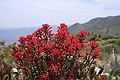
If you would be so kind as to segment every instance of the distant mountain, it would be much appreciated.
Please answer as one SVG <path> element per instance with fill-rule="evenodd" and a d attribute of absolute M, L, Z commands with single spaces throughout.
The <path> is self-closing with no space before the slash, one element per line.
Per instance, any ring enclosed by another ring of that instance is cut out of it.
<path fill-rule="evenodd" d="M 112 16 L 106 17 L 104 18 L 100 17 L 93 19 L 92 19 L 89 21 L 83 24 L 77 23 L 76 23 L 69 27 L 69 31 L 71 35 L 73 35 L 77 33 L 78 31 L 83 30 L 87 30 L 88 32 L 92 32 L 104 34 L 105 34 L 107 30 L 109 32 L 107 33 L 114 34 L 120 34 L 120 15 L 118 16 Z"/>
<path fill-rule="evenodd" d="M 31 27 L 29 28 L 16 28 L 4 29 L 0 29 L 0 41 L 5 41 L 7 45 L 8 44 L 11 44 L 15 42 L 19 43 L 18 42 L 17 40 L 18 40 L 20 36 L 25 36 L 29 34 L 31 34 L 36 30 L 41 27 Z M 56 33 L 57 27 L 59 26 L 55 25 L 52 25 L 52 29 L 53 33 Z"/>
<path fill-rule="evenodd" d="M 83 24 L 77 23 L 74 24 L 68 28 L 68 29 L 70 33 L 70 34 L 74 35 L 80 31 L 81 30 L 85 30 L 86 28 L 81 25 Z"/>

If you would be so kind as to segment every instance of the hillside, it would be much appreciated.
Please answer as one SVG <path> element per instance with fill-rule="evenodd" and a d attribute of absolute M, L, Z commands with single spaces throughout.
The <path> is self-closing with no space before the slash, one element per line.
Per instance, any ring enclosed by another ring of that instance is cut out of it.
<path fill-rule="evenodd" d="M 75 35 L 77 33 L 81 30 L 84 30 L 86 28 L 81 25 L 83 24 L 77 23 L 74 24 L 67 29 L 71 32 L 69 33 Z"/>
<path fill-rule="evenodd" d="M 83 24 L 77 23 L 76 23 L 69 27 L 69 31 L 71 35 L 73 35 L 77 33 L 78 31 L 83 30 L 87 30 L 88 32 L 92 32 L 106 34 L 107 30 L 109 32 L 107 33 L 114 34 L 120 34 L 120 15 L 118 16 L 112 16 L 106 17 L 104 18 L 100 17 L 93 19 L 92 19 L 89 21 Z"/>

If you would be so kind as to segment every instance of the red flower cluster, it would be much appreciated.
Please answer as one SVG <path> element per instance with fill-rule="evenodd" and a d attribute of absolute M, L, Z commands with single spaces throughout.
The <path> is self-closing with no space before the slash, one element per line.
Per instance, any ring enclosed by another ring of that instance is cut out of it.
<path fill-rule="evenodd" d="M 66 26 L 63 22 L 62 25 L 61 23 L 59 28 L 58 26 L 58 30 L 56 36 L 58 39 L 62 39 L 63 38 L 68 37 L 69 33 L 68 32 L 67 24 Z"/>
<path fill-rule="evenodd" d="M 52 72 L 58 73 L 59 66 L 56 65 L 56 66 L 53 64 L 52 63 L 48 69 L 49 70 Z"/>
<path fill-rule="evenodd" d="M 52 57 L 57 56 L 59 56 L 63 53 L 57 49 L 53 50 L 53 52 L 51 54 Z"/>
<path fill-rule="evenodd" d="M 49 76 L 45 73 L 41 74 L 40 75 L 40 80 L 46 80 L 48 77 Z"/>
<path fill-rule="evenodd" d="M 14 51 L 13 55 L 15 58 L 16 62 L 18 65 L 18 67 L 24 69 L 26 77 L 26 79 L 28 79 L 32 77 L 33 80 L 37 79 L 44 80 L 54 80 L 59 77 L 61 78 L 61 77 L 67 80 L 68 79 L 72 80 L 81 78 L 78 76 L 86 76 L 84 75 L 89 71 L 85 71 L 83 72 L 87 72 L 84 74 L 83 73 L 78 71 L 78 70 L 84 71 L 83 70 L 87 70 L 84 68 L 86 68 L 93 64 L 90 60 L 94 59 L 99 58 L 100 54 L 99 53 L 99 47 L 98 43 L 94 42 L 90 43 L 85 39 L 89 36 L 88 35 L 86 31 L 80 31 L 77 36 L 70 36 L 68 31 L 67 24 L 66 26 L 63 22 L 58 28 L 57 34 L 53 35 L 50 25 L 46 24 L 43 24 L 42 27 L 37 30 L 32 34 L 28 35 L 24 37 L 23 36 L 18 39 L 20 40 L 17 40 L 21 43 L 18 46 L 18 50 Z M 26 74 L 28 69 L 31 74 Z M 27 67 L 27 71 L 26 69 Z M 87 62 L 88 61 L 90 62 Z"/>
<path fill-rule="evenodd" d="M 100 56 L 99 51 L 100 53 L 99 44 L 96 42 L 91 42 L 91 43 L 87 45 L 90 47 L 91 47 L 91 52 L 88 52 L 91 54 L 96 58 L 100 59 Z"/>
<path fill-rule="evenodd" d="M 23 56 L 21 52 L 19 51 L 14 51 L 14 54 L 13 52 L 12 56 L 17 57 L 22 57 Z"/>
<path fill-rule="evenodd" d="M 87 38 L 88 37 L 88 33 L 84 30 L 80 31 L 78 34 L 79 38 L 83 39 L 83 40 Z"/>

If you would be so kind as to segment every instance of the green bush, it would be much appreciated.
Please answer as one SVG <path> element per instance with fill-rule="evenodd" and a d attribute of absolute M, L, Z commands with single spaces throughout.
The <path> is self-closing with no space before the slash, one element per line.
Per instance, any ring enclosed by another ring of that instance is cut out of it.
<path fill-rule="evenodd" d="M 111 39 L 114 37 L 111 35 L 103 35 L 101 38 L 104 40 Z"/>
<path fill-rule="evenodd" d="M 104 53 L 100 54 L 101 56 L 101 60 L 108 60 L 110 57 L 111 56 L 107 53 L 102 52 Z"/>
<path fill-rule="evenodd" d="M 120 39 L 118 39 L 115 43 L 115 44 L 120 46 Z"/>

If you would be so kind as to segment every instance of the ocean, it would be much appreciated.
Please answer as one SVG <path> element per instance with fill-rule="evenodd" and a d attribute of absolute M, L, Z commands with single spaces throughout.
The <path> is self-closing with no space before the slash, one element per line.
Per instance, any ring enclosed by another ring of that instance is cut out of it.
<path fill-rule="evenodd" d="M 20 36 L 25 36 L 29 34 L 31 34 L 36 30 L 41 27 L 32 27 L 26 28 L 22 27 L 24 28 L 12 28 L 6 29 L 8 28 L 4 29 L 0 29 L 0 41 L 5 41 L 6 44 L 13 44 L 14 42 L 18 43 L 18 41 L 16 40 L 18 40 Z M 55 25 L 52 25 L 52 29 L 53 33 L 56 33 L 57 31 L 57 27 L 59 26 Z"/>

